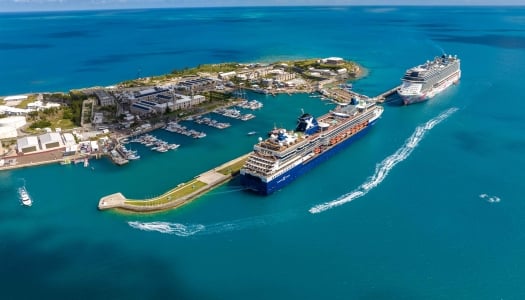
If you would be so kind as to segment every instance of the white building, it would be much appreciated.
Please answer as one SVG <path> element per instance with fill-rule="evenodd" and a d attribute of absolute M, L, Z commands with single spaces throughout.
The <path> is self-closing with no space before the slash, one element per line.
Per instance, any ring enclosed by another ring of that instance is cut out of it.
<path fill-rule="evenodd" d="M 21 116 L 11 116 L 13 117 L 1 118 L 0 121 L 0 139 L 14 138 L 18 136 L 17 131 L 17 129 L 22 127 L 26 124 L 26 120 L 25 117 Z"/>
<path fill-rule="evenodd" d="M 323 63 L 329 64 L 336 65 L 340 64 L 344 62 L 343 58 L 337 57 L 329 57 L 321 60 L 322 64 Z"/>
<path fill-rule="evenodd" d="M 31 111 L 36 111 L 43 110 L 49 108 L 57 108 L 61 106 L 59 105 L 61 104 L 57 103 L 48 102 L 44 104 L 42 101 L 38 100 L 27 104 L 27 109 Z"/>
<path fill-rule="evenodd" d="M 63 144 L 62 139 L 59 133 L 55 132 L 49 132 L 44 134 L 43 134 L 38 137 L 39 140 L 43 150 L 44 150 L 61 147 Z"/>
<path fill-rule="evenodd" d="M 8 96 L 3 99 L 3 100 L 7 102 L 12 101 L 22 101 L 27 99 L 29 97 L 25 95 L 15 95 L 13 96 Z"/>
<path fill-rule="evenodd" d="M 232 72 L 219 72 L 218 74 L 218 78 L 221 79 L 226 80 L 236 75 L 236 72 L 234 71 L 230 71 Z"/>
<path fill-rule="evenodd" d="M 27 136 L 21 138 L 17 140 L 17 146 L 18 152 L 25 153 L 37 151 L 41 150 L 40 149 L 38 138 L 35 136 Z"/>
<path fill-rule="evenodd" d="M 31 110 L 7 106 L 5 105 L 0 105 L 0 113 L 10 115 L 26 115 Z"/>
<path fill-rule="evenodd" d="M 8 126 L 4 126 L 0 127 L 0 139 L 4 139 L 15 138 L 18 136 L 16 128 Z"/>
<path fill-rule="evenodd" d="M 66 148 L 64 151 L 64 155 L 70 155 L 75 154 L 78 148 L 78 146 L 74 137 L 73 134 L 69 133 L 64 133 L 62 134 L 63 144 L 64 144 Z"/>

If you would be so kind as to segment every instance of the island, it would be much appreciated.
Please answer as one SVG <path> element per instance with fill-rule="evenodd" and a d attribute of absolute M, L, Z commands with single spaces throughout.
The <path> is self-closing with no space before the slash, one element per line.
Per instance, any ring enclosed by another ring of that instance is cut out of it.
<path fill-rule="evenodd" d="M 246 100 L 246 90 L 271 95 L 282 93 L 315 93 L 337 103 L 346 104 L 356 97 L 369 97 L 353 92 L 349 82 L 365 75 L 367 70 L 357 64 L 337 57 L 262 63 L 226 63 L 205 65 L 174 71 L 169 74 L 134 79 L 106 87 L 95 87 L 72 90 L 68 92 L 43 93 L 0 97 L 0 170 L 32 166 L 50 163 L 81 163 L 88 167 L 90 158 L 109 157 L 116 165 L 124 165 L 139 157 L 126 148 L 125 144 L 129 139 L 162 127 L 198 138 L 206 134 L 182 128 L 177 122 L 184 119 L 195 118 L 212 111 L 230 112 L 228 108 L 235 105 L 257 105 Z M 241 168 L 246 156 L 242 156 L 204 173 L 187 182 L 178 184 L 175 188 L 156 198 L 141 200 L 126 199 L 120 192 L 101 198 L 97 207 L 102 210 L 114 208 L 138 212 L 151 212 L 179 207 L 232 178 Z M 160 141 L 143 141 L 162 151 L 176 149 L 178 145 L 168 145 Z M 371 99 L 380 102 L 396 91 L 396 87 Z M 206 121 L 211 125 L 225 127 L 229 125 Z"/>

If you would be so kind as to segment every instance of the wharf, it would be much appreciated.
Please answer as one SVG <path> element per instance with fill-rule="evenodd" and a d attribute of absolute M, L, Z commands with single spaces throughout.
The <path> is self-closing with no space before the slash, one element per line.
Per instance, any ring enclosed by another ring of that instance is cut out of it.
<path fill-rule="evenodd" d="M 381 103 L 383 103 L 387 97 L 388 97 L 396 93 L 396 92 L 400 87 L 401 86 L 396 86 L 380 94 L 373 98 L 376 99 L 376 102 Z"/>
<path fill-rule="evenodd" d="M 126 211 L 142 213 L 146 213 L 162 211 L 179 207 L 194 200 L 199 196 L 215 188 L 231 179 L 240 169 L 248 157 L 248 153 L 221 165 L 213 169 L 203 173 L 197 176 L 192 180 L 188 182 L 182 183 L 160 196 L 148 199 L 140 200 L 134 200 L 128 199 L 120 192 L 105 196 L 100 199 L 98 205 L 98 210 L 119 209 Z"/>
<path fill-rule="evenodd" d="M 341 103 L 349 103 L 352 98 L 363 99 L 367 99 L 375 101 L 377 103 L 384 103 L 385 99 L 390 96 L 396 93 L 400 86 L 396 86 L 374 97 L 370 98 L 369 96 L 355 92 L 355 91 L 338 88 L 327 89 L 329 90 L 324 89 L 320 90 L 321 94 L 326 97 L 334 100 Z"/>

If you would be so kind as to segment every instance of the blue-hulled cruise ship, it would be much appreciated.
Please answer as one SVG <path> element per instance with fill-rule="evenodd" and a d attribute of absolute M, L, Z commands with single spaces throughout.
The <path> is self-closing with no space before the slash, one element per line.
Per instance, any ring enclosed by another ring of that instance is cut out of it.
<path fill-rule="evenodd" d="M 270 194 L 288 184 L 305 172 L 347 146 L 359 137 L 365 134 L 368 130 L 379 118 L 383 112 L 383 107 L 376 105 L 373 101 L 353 99 L 351 104 L 341 106 L 317 119 L 307 113 L 303 113 L 299 118 L 295 131 L 288 131 L 284 129 L 275 129 L 271 131 L 266 139 L 259 138 L 259 142 L 255 145 L 244 166 L 240 169 L 241 184 L 247 188 L 261 194 Z"/>

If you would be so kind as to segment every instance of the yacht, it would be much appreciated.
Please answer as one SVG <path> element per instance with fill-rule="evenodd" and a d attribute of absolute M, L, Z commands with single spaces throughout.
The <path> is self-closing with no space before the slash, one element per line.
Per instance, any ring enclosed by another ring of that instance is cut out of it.
<path fill-rule="evenodd" d="M 32 200 L 29 195 L 24 185 L 23 187 L 18 188 L 18 191 L 19 197 L 23 205 L 27 206 L 31 206 L 32 204 Z"/>

